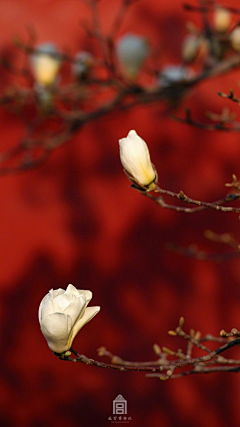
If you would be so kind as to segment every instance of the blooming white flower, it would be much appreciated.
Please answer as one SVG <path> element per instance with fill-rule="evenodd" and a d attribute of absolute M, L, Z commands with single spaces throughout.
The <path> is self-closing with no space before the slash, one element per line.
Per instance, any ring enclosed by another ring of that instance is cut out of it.
<path fill-rule="evenodd" d="M 118 59 L 123 65 L 126 71 L 131 77 L 136 78 L 142 66 L 144 61 L 149 54 L 149 48 L 147 40 L 143 37 L 139 36 L 129 33 L 119 39 L 116 44 L 116 54 Z"/>
<path fill-rule="evenodd" d="M 131 130 L 126 137 L 119 140 L 120 152 L 120 157 L 123 167 L 128 174 L 132 177 L 142 186 L 148 186 L 157 179 L 157 175 L 151 162 L 150 156 L 147 144 L 142 138 L 138 136 L 135 130 Z"/>
<path fill-rule="evenodd" d="M 41 330 L 48 343 L 49 348 L 56 353 L 62 353 L 70 349 L 74 338 L 81 328 L 95 316 L 99 311 L 101 307 L 87 307 L 88 304 L 92 297 L 92 293 L 87 290 L 77 290 L 73 285 L 69 284 L 66 290 L 60 288 L 56 290 L 50 290 L 48 294 L 42 300 L 39 307 L 39 321 Z"/>
<path fill-rule="evenodd" d="M 50 43 L 43 43 L 37 47 L 31 56 L 31 62 L 32 68 L 37 85 L 38 84 L 45 87 L 52 85 L 56 80 L 61 63 L 60 55 L 57 49 L 54 44 Z"/>
<path fill-rule="evenodd" d="M 79 52 L 75 55 L 74 60 L 72 67 L 72 71 L 73 75 L 76 79 L 82 79 L 87 78 L 92 67 L 94 62 L 94 58 L 93 57 L 90 53 L 85 51 L 80 51 L 82 52 Z"/>
<path fill-rule="evenodd" d="M 164 67 L 159 74 L 159 79 L 158 79 L 160 87 L 166 87 L 171 86 L 171 84 L 183 81 L 187 81 L 194 77 L 194 70 L 193 70 L 189 67 L 180 66 L 174 65 L 170 65 Z"/>

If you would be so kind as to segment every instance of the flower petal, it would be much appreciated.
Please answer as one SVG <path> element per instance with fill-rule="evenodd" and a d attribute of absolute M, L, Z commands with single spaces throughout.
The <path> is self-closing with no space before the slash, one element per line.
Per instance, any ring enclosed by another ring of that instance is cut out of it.
<path fill-rule="evenodd" d="M 47 295 L 43 298 L 40 304 L 38 313 L 39 317 L 39 321 L 41 324 L 41 320 L 44 315 L 45 310 L 47 303 L 48 305 L 49 300 L 51 300 L 58 295 L 64 294 L 65 291 L 61 288 L 60 288 L 56 290 L 51 289 Z"/>
<path fill-rule="evenodd" d="M 80 298 L 75 298 L 75 300 L 69 305 L 66 308 L 63 312 L 71 317 L 72 321 L 72 324 L 76 324 L 75 323 L 78 318 L 83 316 L 85 311 L 86 305 L 86 299 L 84 295 L 82 295 L 78 297 Z"/>
<path fill-rule="evenodd" d="M 46 339 L 48 343 L 49 348 L 54 352 L 61 353 L 69 349 L 68 345 L 69 335 L 71 331 L 72 327 L 72 322 L 70 316 L 66 315 L 62 313 L 56 313 L 46 316 L 41 324 L 41 328 L 42 332 Z"/>
<path fill-rule="evenodd" d="M 83 316 L 76 321 L 76 322 L 73 326 L 69 339 L 69 344 L 68 342 L 69 348 L 70 348 L 72 344 L 73 340 L 81 328 L 87 323 L 100 311 L 100 307 L 96 306 L 97 307 L 87 307 Z"/>
<path fill-rule="evenodd" d="M 54 311 L 55 312 L 62 312 L 71 304 L 77 301 L 77 300 L 76 296 L 72 294 L 68 294 L 64 293 L 64 294 L 58 296 L 52 300 Z M 46 308 L 47 310 L 47 307 Z"/>
<path fill-rule="evenodd" d="M 67 287 L 66 291 L 64 292 L 67 294 L 72 294 L 76 296 L 77 298 L 79 294 L 79 291 L 71 284 L 70 283 Z"/>
<path fill-rule="evenodd" d="M 72 284 L 69 284 L 66 290 L 66 293 L 70 293 L 75 295 L 77 298 L 78 296 L 84 294 L 86 298 L 87 304 L 89 303 L 92 298 L 92 292 L 88 290 L 79 290 L 75 288 Z"/>
<path fill-rule="evenodd" d="M 91 301 L 92 297 L 92 292 L 88 290 L 84 290 L 79 292 L 83 292 L 85 296 L 86 300 L 86 304 L 87 306 L 90 301 Z"/>

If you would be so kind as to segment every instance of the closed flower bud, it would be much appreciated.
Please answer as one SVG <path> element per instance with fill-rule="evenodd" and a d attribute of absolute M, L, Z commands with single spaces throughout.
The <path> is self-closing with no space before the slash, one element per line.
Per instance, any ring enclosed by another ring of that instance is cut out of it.
<path fill-rule="evenodd" d="M 214 26 L 217 32 L 221 33 L 225 33 L 229 28 L 231 23 L 231 13 L 226 9 L 220 6 L 216 6 L 213 15 L 213 20 Z"/>
<path fill-rule="evenodd" d="M 183 42 L 182 47 L 182 58 L 184 62 L 188 63 L 193 62 L 196 58 L 198 53 L 199 47 L 199 37 L 191 34 L 187 36 L 186 36 Z"/>
<path fill-rule="evenodd" d="M 160 87 L 168 87 L 175 83 L 187 81 L 193 78 L 195 74 L 193 70 L 191 68 L 187 67 L 171 65 L 169 66 L 165 66 L 161 71 L 159 74 L 159 79 L 158 79 Z"/>
<path fill-rule="evenodd" d="M 238 26 L 231 32 L 230 37 L 230 42 L 232 47 L 235 51 L 240 52 L 240 27 Z"/>
<path fill-rule="evenodd" d="M 61 62 L 60 56 L 58 51 L 55 46 L 51 43 L 44 43 L 37 47 L 33 54 L 31 56 L 31 62 L 32 68 L 36 82 L 39 85 L 46 87 L 50 86 L 55 83 L 57 78 Z"/>
<path fill-rule="evenodd" d="M 145 60 L 149 54 L 149 48 L 147 40 L 143 37 L 132 34 L 127 34 L 118 40 L 116 46 L 116 54 L 118 59 L 123 65 L 125 70 L 130 77 L 136 78 Z"/>
<path fill-rule="evenodd" d="M 120 158 L 124 169 L 133 179 L 135 181 L 141 186 L 148 186 L 155 181 L 156 181 L 157 177 L 156 172 L 151 162 L 148 146 L 142 138 L 138 136 L 135 130 L 131 130 L 126 138 L 119 139 L 120 151 Z"/>
<path fill-rule="evenodd" d="M 48 294 L 43 299 L 39 307 L 39 317 L 40 327 L 43 334 L 47 341 L 49 348 L 56 353 L 63 353 L 70 349 L 74 338 L 81 328 L 95 316 L 99 311 L 101 307 L 87 307 L 88 304 L 92 297 L 92 293 L 87 290 L 78 290 L 71 284 L 67 287 L 66 291 L 62 289 L 54 290 L 50 290 Z"/>
<path fill-rule="evenodd" d="M 92 55 L 88 52 L 82 51 L 76 54 L 74 60 L 72 67 L 72 72 L 75 79 L 80 80 L 84 80 L 89 77 L 92 67 L 94 63 L 94 59 Z"/>

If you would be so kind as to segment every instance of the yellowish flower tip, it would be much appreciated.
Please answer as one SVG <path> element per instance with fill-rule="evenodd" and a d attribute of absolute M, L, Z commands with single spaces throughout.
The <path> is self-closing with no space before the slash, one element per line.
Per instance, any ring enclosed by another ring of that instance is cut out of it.
<path fill-rule="evenodd" d="M 154 191 L 156 187 L 156 185 L 153 181 L 152 184 L 151 182 L 149 186 L 148 184 L 148 188 L 150 191 Z"/>
<path fill-rule="evenodd" d="M 71 355 L 71 351 L 67 351 L 64 353 L 64 357 L 65 356 L 67 357 Z"/>
<path fill-rule="evenodd" d="M 181 190 L 180 189 L 179 196 L 180 201 L 181 200 L 185 200 L 186 197 L 183 191 Z"/>
<path fill-rule="evenodd" d="M 237 181 L 237 177 L 234 173 L 232 176 L 232 178 L 234 183 L 238 182 Z"/>
<path fill-rule="evenodd" d="M 183 326 L 185 321 L 184 317 L 181 316 L 179 320 L 179 327 L 183 328 L 181 327 Z"/>
<path fill-rule="evenodd" d="M 155 354 L 159 356 L 161 353 L 161 349 L 159 345 L 155 343 L 153 346 L 153 350 L 155 353 Z"/>
<path fill-rule="evenodd" d="M 169 378 L 169 376 L 164 375 L 166 376 L 161 375 L 160 377 L 159 375 L 159 379 L 162 381 L 168 380 Z"/>
<path fill-rule="evenodd" d="M 98 356 L 102 356 L 106 355 L 106 347 L 102 346 L 101 347 L 97 349 L 98 355 Z"/>
<path fill-rule="evenodd" d="M 167 347 L 163 347 L 162 350 L 163 352 L 169 354 L 169 355 L 173 355 L 176 353 L 174 352 L 168 348 Z"/>
<path fill-rule="evenodd" d="M 115 356 L 113 357 L 112 357 L 111 361 L 113 364 L 120 365 L 122 364 L 122 359 L 120 357 L 116 356 Z"/>
<path fill-rule="evenodd" d="M 198 341 L 201 337 L 201 332 L 199 331 L 197 331 L 195 335 L 195 340 L 197 340 Z"/>
<path fill-rule="evenodd" d="M 194 338 L 195 334 L 195 333 L 194 329 L 190 329 L 190 337 L 193 338 Z"/>
<path fill-rule="evenodd" d="M 169 329 L 168 334 L 172 336 L 176 336 L 177 334 L 174 330 L 170 330 Z"/>

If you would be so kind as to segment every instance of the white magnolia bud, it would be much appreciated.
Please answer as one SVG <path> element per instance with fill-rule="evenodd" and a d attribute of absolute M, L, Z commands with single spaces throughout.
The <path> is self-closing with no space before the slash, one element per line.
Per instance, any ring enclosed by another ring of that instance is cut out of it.
<path fill-rule="evenodd" d="M 233 49 L 238 52 L 240 51 L 240 27 L 238 26 L 231 32 L 230 37 L 230 42 Z"/>
<path fill-rule="evenodd" d="M 197 35 L 189 34 L 191 35 L 187 35 L 184 40 L 182 46 L 182 57 L 183 61 L 189 63 L 195 60 L 197 56 L 199 48 L 199 37 L 195 36 Z"/>
<path fill-rule="evenodd" d="M 87 290 L 78 290 L 71 284 L 67 287 L 66 291 L 62 289 L 54 290 L 50 290 L 48 294 L 43 299 L 39 307 L 39 317 L 40 327 L 43 334 L 47 341 L 49 348 L 56 353 L 62 353 L 70 349 L 74 338 L 81 328 L 95 316 L 99 311 L 101 307 L 87 307 L 88 304 L 92 297 L 92 293 Z"/>
<path fill-rule="evenodd" d="M 217 32 L 221 33 L 225 33 L 229 28 L 231 23 L 231 15 L 230 11 L 220 6 L 216 6 L 213 15 L 213 20 L 214 26 Z"/>
<path fill-rule="evenodd" d="M 61 59 L 58 51 L 55 46 L 51 43 L 45 43 L 40 45 L 39 45 L 31 56 L 31 62 L 32 68 L 34 75 L 37 84 L 41 85 L 45 87 L 49 86 L 55 83 L 59 70 L 61 63 Z"/>
<path fill-rule="evenodd" d="M 175 83 L 185 81 L 187 81 L 193 78 L 195 73 L 194 72 L 191 68 L 187 67 L 172 65 L 168 65 L 170 66 L 165 66 L 161 71 L 159 75 L 159 79 L 158 79 L 160 87 L 166 87 L 170 86 Z"/>
<path fill-rule="evenodd" d="M 147 40 L 143 37 L 132 34 L 127 34 L 119 39 L 116 44 L 116 54 L 118 59 L 123 65 L 128 75 L 134 78 L 137 76 L 142 66 L 144 61 L 149 54 L 149 48 Z"/>
<path fill-rule="evenodd" d="M 132 177 L 142 186 L 148 186 L 158 178 L 151 162 L 150 156 L 147 144 L 142 138 L 138 136 L 135 130 L 131 130 L 126 138 L 119 139 L 120 153 L 120 159 L 124 169 L 128 174 Z"/>
<path fill-rule="evenodd" d="M 88 52 L 82 51 L 80 52 L 79 52 L 75 55 L 74 60 L 72 67 L 72 72 L 75 79 L 80 79 L 78 80 L 84 79 L 88 77 L 94 63 L 94 59 L 92 55 Z"/>

